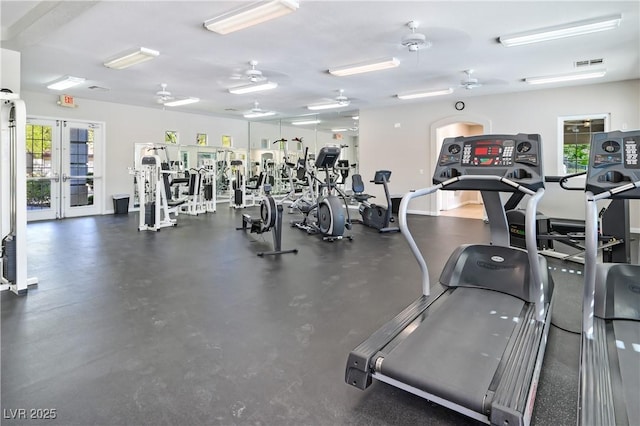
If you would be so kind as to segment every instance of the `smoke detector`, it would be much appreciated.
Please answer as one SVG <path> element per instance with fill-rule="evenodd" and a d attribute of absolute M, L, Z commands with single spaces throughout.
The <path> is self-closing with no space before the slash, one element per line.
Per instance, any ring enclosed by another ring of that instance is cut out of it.
<path fill-rule="evenodd" d="M 419 23 L 416 21 L 410 21 L 405 25 L 412 31 L 403 37 L 401 42 L 403 46 L 407 47 L 410 52 L 415 52 L 419 50 L 424 49 L 431 47 L 432 43 L 425 38 L 427 37 L 423 34 L 415 31 L 419 27 Z"/>

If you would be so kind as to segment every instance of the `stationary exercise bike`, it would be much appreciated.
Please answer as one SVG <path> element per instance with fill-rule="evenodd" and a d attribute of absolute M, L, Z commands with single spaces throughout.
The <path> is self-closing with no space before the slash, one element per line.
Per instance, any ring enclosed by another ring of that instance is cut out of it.
<path fill-rule="evenodd" d="M 340 154 L 340 148 L 336 146 L 326 146 L 321 149 L 315 161 L 315 169 L 325 171 L 325 182 L 318 179 L 313 172 L 306 171 L 311 177 L 310 186 L 317 182 L 319 186 L 319 193 L 316 203 L 309 205 L 304 204 L 297 206 L 304 216 L 303 220 L 299 222 L 292 222 L 292 226 L 302 229 L 311 234 L 322 233 L 324 241 L 332 241 L 341 239 L 345 237 L 352 241 L 352 235 L 344 235 L 345 229 L 352 229 L 345 195 L 332 180 L 329 170 L 333 168 Z M 316 221 L 312 221 L 310 217 L 314 212 L 317 216 Z"/>
<path fill-rule="evenodd" d="M 375 172 L 374 178 L 371 182 L 375 184 L 379 184 L 383 185 L 387 204 L 386 207 L 380 205 L 369 203 L 368 199 L 374 197 L 364 193 L 364 185 L 360 174 L 356 174 L 352 175 L 352 189 L 354 193 L 354 198 L 361 203 L 359 207 L 359 211 L 362 217 L 361 223 L 372 228 L 379 230 L 380 233 L 393 232 L 400 232 L 399 226 L 389 226 L 394 220 L 391 209 L 392 205 L 391 199 L 388 188 L 388 184 L 391 172 L 387 170 L 379 170 Z"/>

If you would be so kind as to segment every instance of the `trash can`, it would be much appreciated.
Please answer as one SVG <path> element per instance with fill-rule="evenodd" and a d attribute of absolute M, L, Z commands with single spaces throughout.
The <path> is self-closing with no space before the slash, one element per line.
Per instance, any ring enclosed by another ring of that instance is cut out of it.
<path fill-rule="evenodd" d="M 114 214 L 128 214 L 129 198 L 129 194 L 116 194 L 112 195 L 114 207 Z"/>
<path fill-rule="evenodd" d="M 392 214 L 396 214 L 396 216 L 399 212 L 399 207 L 402 200 L 403 195 L 393 195 L 389 198 L 391 198 L 392 204 Z"/>

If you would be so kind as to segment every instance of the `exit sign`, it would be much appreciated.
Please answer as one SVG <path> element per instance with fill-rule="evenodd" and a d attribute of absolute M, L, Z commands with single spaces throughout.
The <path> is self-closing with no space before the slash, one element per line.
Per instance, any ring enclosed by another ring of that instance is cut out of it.
<path fill-rule="evenodd" d="M 76 107 L 73 96 L 67 95 L 60 95 L 59 101 L 57 102 L 59 106 L 75 108 Z"/>

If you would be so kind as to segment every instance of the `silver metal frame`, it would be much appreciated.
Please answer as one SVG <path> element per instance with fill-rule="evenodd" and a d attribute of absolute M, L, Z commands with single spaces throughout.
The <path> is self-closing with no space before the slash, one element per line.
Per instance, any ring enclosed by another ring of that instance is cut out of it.
<path fill-rule="evenodd" d="M 3 240 L 7 236 L 12 234 L 16 245 L 16 277 L 15 282 L 10 282 L 0 275 L 0 291 L 8 290 L 20 295 L 27 292 L 29 286 L 37 285 L 38 279 L 34 277 L 30 278 L 27 276 L 26 229 L 27 222 L 26 199 L 26 150 L 25 146 L 26 134 L 26 109 L 24 101 L 20 100 L 16 94 L 0 92 L 1 112 L 0 122 L 2 135 L 0 147 L 0 171 L 3 183 L 8 181 L 0 188 L 1 210 L 0 236 Z M 13 109 L 13 123 L 10 115 Z"/>
<path fill-rule="evenodd" d="M 499 181 L 531 197 L 528 201 L 525 222 L 526 245 L 533 278 L 537 284 L 535 288 L 536 321 L 545 322 L 545 306 L 546 302 L 543 288 L 542 273 L 537 257 L 538 255 L 536 241 L 536 218 L 537 206 L 544 193 L 543 187 L 534 191 L 511 180 L 503 177 L 491 175 L 464 175 L 453 178 L 434 186 L 407 193 L 402 199 L 399 210 L 399 224 L 401 232 L 406 239 L 412 252 L 420 267 L 422 274 L 422 291 L 425 296 L 430 296 L 430 282 L 427 264 L 422 254 L 409 230 L 407 223 L 408 204 L 415 198 L 435 193 L 438 189 L 443 189 L 457 182 L 465 180 L 474 180 Z M 488 206 L 489 223 L 491 223 L 492 215 L 494 224 L 491 228 L 491 234 L 492 240 L 496 245 L 509 246 L 508 229 L 504 209 L 500 211 Z"/>

